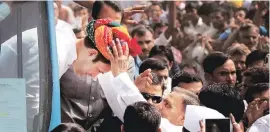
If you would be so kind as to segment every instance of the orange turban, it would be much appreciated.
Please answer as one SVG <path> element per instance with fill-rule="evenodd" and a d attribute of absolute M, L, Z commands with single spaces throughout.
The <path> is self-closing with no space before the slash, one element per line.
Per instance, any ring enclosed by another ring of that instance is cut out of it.
<path fill-rule="evenodd" d="M 88 36 L 93 42 L 96 46 L 99 51 L 108 61 L 110 56 L 107 50 L 108 46 L 110 49 L 113 39 L 114 41 L 117 37 L 120 40 L 122 40 L 128 43 L 130 54 L 131 56 L 135 56 L 141 53 L 142 52 L 140 46 L 138 45 L 136 40 L 131 38 L 129 35 L 127 28 L 123 26 L 116 22 L 114 22 L 110 19 L 100 19 L 96 20 L 91 20 L 87 27 L 87 34 Z M 125 49 L 125 47 L 121 47 L 123 48 L 124 51 Z"/>

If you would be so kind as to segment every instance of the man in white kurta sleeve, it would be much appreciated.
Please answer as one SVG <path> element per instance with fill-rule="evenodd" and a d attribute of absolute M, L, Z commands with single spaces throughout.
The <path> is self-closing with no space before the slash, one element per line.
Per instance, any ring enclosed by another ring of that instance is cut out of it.
<path fill-rule="evenodd" d="M 111 108 L 116 116 L 123 122 L 123 118 L 125 110 L 127 106 L 136 102 L 142 101 L 146 101 L 141 94 L 140 94 L 138 89 L 134 84 L 128 77 L 128 73 L 122 73 L 115 78 L 114 77 L 111 72 L 109 72 L 99 76 L 98 78 L 107 100 Z M 176 126 L 170 123 L 167 119 L 163 118 L 162 117 L 160 127 L 162 131 L 163 132 L 182 132 L 182 126 Z M 117 83 L 117 87 L 115 87 L 116 85 Z"/>
<path fill-rule="evenodd" d="M 58 19 L 59 13 L 59 8 L 55 2 L 54 5 L 54 9 L 55 21 L 56 27 L 55 25 L 56 36 L 57 52 L 58 58 L 59 78 L 63 77 L 62 76 L 73 63 L 77 58 L 76 47 L 76 37 L 74 33 L 73 34 L 72 26 L 64 21 Z"/>
<path fill-rule="evenodd" d="M 131 81 L 126 72 L 127 68 L 127 62 L 128 51 L 122 53 L 121 46 L 118 46 L 117 51 L 115 46 L 113 49 L 113 54 L 110 59 L 111 63 L 111 72 L 103 74 L 98 76 L 98 79 L 103 90 L 107 100 L 111 108 L 118 118 L 123 121 L 124 112 L 127 106 L 135 102 L 142 101 L 146 101 L 140 93 L 138 89 L 135 84 Z M 160 111 L 163 117 L 161 123 L 161 128 L 163 132 L 167 132 L 182 131 L 182 126 L 184 122 L 185 105 L 189 104 L 194 105 L 198 105 L 198 99 L 194 93 L 194 95 L 190 92 L 184 90 L 180 91 L 176 89 L 177 90 L 168 95 L 157 107 Z M 147 70 L 138 77 L 144 80 L 145 84 L 151 83 L 151 73 L 150 75 L 151 70 Z"/>
<path fill-rule="evenodd" d="M 262 117 L 255 121 L 252 125 L 248 130 L 248 132 L 269 132 L 270 128 L 269 122 L 270 118 L 269 114 L 267 115 Z"/>

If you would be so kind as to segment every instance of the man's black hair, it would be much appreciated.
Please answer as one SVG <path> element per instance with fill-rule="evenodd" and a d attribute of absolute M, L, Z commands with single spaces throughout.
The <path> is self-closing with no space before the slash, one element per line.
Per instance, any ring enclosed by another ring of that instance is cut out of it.
<path fill-rule="evenodd" d="M 85 130 L 79 125 L 75 123 L 63 123 L 59 125 L 50 132 L 85 132 Z"/>
<path fill-rule="evenodd" d="M 158 45 L 160 46 L 156 45 L 151 49 L 151 50 L 149 54 L 149 58 L 151 58 L 155 56 L 158 56 L 167 58 L 170 63 L 172 63 L 172 66 L 169 73 L 169 76 L 172 77 L 172 76 L 180 71 L 180 68 L 176 62 L 175 64 L 175 59 L 171 48 L 170 46 Z"/>
<path fill-rule="evenodd" d="M 256 9 L 250 9 L 252 10 L 248 10 L 246 17 L 248 19 L 253 20 L 254 17 L 256 12 Z"/>
<path fill-rule="evenodd" d="M 110 7 L 117 12 L 122 12 L 123 10 L 119 2 L 115 1 L 96 1 L 93 3 L 92 14 L 92 18 L 94 19 L 98 19 L 98 17 L 100 14 L 100 12 L 103 6 L 106 5 Z"/>
<path fill-rule="evenodd" d="M 161 121 L 161 116 L 157 109 L 152 105 L 146 102 L 137 102 L 133 104 L 128 106 L 125 111 L 124 116 L 124 131 L 127 132 L 158 132 Z"/>
<path fill-rule="evenodd" d="M 201 16 L 202 15 L 209 16 L 209 14 L 211 14 L 218 5 L 216 2 L 206 3 L 207 2 L 203 3 L 200 7 L 197 12 L 199 13 L 197 14 Z"/>
<path fill-rule="evenodd" d="M 212 109 L 214 109 L 221 113 L 226 117 L 229 117 L 229 115 L 231 112 L 234 116 L 237 122 L 238 122 L 241 120 L 244 113 L 245 106 L 244 105 L 243 99 L 241 97 L 239 92 L 236 88 L 232 87 L 228 84 L 211 84 L 213 85 L 209 85 L 202 89 L 199 95 L 199 99 L 202 104 L 203 105 Z"/>
<path fill-rule="evenodd" d="M 200 7 L 200 5 L 198 1 L 186 1 L 185 10 L 190 10 L 194 9 L 198 10 Z"/>
<path fill-rule="evenodd" d="M 152 1 L 150 6 L 159 6 L 162 10 L 162 6 L 160 2 L 153 1 L 153 3 Z"/>
<path fill-rule="evenodd" d="M 153 78 L 152 79 L 152 85 L 161 85 L 162 90 L 162 94 L 163 94 L 165 89 L 166 89 L 166 87 L 164 83 L 163 78 L 159 76 L 155 73 L 151 72 L 153 73 L 151 73 Z"/>
<path fill-rule="evenodd" d="M 202 65 L 205 73 L 207 73 L 212 74 L 215 69 L 221 66 L 225 63 L 226 63 L 227 60 L 229 60 L 229 56 L 221 52 L 214 52 L 210 54 L 204 59 L 204 60 Z"/>
<path fill-rule="evenodd" d="M 74 28 L 73 30 L 74 34 L 80 33 L 82 30 L 79 28 Z"/>
<path fill-rule="evenodd" d="M 155 45 L 151 50 L 149 54 L 149 58 L 153 57 L 154 56 L 162 56 L 166 57 L 169 61 L 170 63 L 172 62 L 173 64 L 175 60 L 174 57 L 173 53 L 170 47 L 169 46 L 159 45 Z"/>
<path fill-rule="evenodd" d="M 183 71 L 185 72 L 180 72 L 174 75 L 174 77 L 172 79 L 172 88 L 176 87 L 177 86 L 181 83 L 189 83 L 198 82 L 202 82 L 202 79 L 198 76 L 200 75 L 190 73 Z"/>
<path fill-rule="evenodd" d="M 219 6 L 219 7 L 216 8 L 212 11 L 215 12 L 220 12 L 223 17 L 225 17 L 225 20 L 227 18 L 228 19 L 231 18 L 231 15 L 229 11 Z M 227 20 L 227 21 L 228 21 L 229 20 Z"/>
<path fill-rule="evenodd" d="M 132 30 L 131 34 L 132 38 L 136 35 L 140 36 L 144 36 L 148 30 L 149 31 L 153 34 L 154 34 L 154 33 L 153 29 L 149 26 L 141 25 L 139 25 L 137 26 Z"/>
<path fill-rule="evenodd" d="M 150 69 L 154 71 L 163 70 L 167 68 L 168 68 L 168 66 L 166 62 L 164 61 L 166 60 L 161 60 L 153 58 L 149 58 L 144 61 L 142 63 L 139 68 L 139 73 L 143 73 L 145 70 Z"/>
<path fill-rule="evenodd" d="M 253 64 L 256 60 L 257 61 L 263 60 L 264 61 L 267 54 L 269 54 L 265 51 L 259 50 L 255 50 L 253 51 L 247 56 L 246 61 L 246 66 L 248 67 L 252 66 L 252 62 Z"/>
<path fill-rule="evenodd" d="M 228 2 L 224 2 L 226 3 L 222 3 L 220 6 L 220 8 L 224 9 L 226 11 L 222 14 L 225 14 L 222 16 L 226 15 L 224 16 L 228 15 L 228 19 L 232 18 L 234 13 L 234 9 L 235 11 L 237 7 L 232 3 Z"/>
<path fill-rule="evenodd" d="M 248 9 L 247 11 L 247 9 L 243 7 L 238 7 L 240 8 L 236 8 L 234 12 L 236 13 L 236 12 L 240 11 L 244 11 L 246 18 L 247 16 Z"/>
<path fill-rule="evenodd" d="M 100 61 L 106 64 L 110 64 L 110 61 L 105 58 L 99 51 L 96 46 L 90 39 L 89 37 L 85 37 L 84 39 L 84 43 L 85 47 L 94 49 L 98 51 L 98 53 L 96 57 L 93 61 L 93 62 L 97 62 Z"/>
<path fill-rule="evenodd" d="M 265 67 L 261 67 L 255 66 L 256 67 L 251 67 L 246 70 L 243 74 L 244 77 L 250 77 L 251 80 L 250 80 L 252 84 L 261 83 L 268 83 L 269 81 L 269 69 Z"/>
<path fill-rule="evenodd" d="M 154 24 L 153 26 L 153 30 L 154 32 L 157 28 L 161 28 L 167 26 L 168 26 L 168 25 L 162 22 L 158 22 Z"/>
<path fill-rule="evenodd" d="M 266 91 L 269 90 L 269 83 L 259 83 L 254 85 L 253 85 L 249 87 L 248 88 L 245 94 L 245 99 L 247 102 L 248 103 L 252 102 L 255 98 L 254 99 L 254 95 L 259 94 L 261 94 Z"/>

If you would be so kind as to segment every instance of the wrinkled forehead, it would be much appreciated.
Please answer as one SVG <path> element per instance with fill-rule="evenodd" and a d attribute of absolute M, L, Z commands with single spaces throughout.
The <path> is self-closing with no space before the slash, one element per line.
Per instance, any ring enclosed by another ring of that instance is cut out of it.
<path fill-rule="evenodd" d="M 236 14 L 246 14 L 244 10 L 239 10 L 234 13 Z"/>
<path fill-rule="evenodd" d="M 255 27 L 252 27 L 246 30 L 240 30 L 239 34 L 243 36 L 245 35 L 252 36 L 258 36 L 259 34 L 259 29 Z"/>
<path fill-rule="evenodd" d="M 174 91 L 172 92 L 169 94 L 168 94 L 166 98 L 168 102 L 172 103 L 172 104 L 176 105 L 176 107 L 183 103 L 183 98 L 181 94 L 181 93 L 178 92 L 178 91 Z"/>

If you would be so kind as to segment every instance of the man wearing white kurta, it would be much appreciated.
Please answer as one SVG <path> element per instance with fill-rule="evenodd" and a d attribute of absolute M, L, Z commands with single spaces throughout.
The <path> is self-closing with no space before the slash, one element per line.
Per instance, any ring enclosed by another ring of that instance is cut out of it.
<path fill-rule="evenodd" d="M 129 78 L 127 73 L 122 73 L 115 78 L 114 77 L 111 72 L 109 72 L 102 75 L 98 76 L 99 81 L 102 88 L 106 97 L 107 101 L 109 104 L 115 115 L 123 122 L 123 118 L 126 107 L 129 105 L 139 101 L 146 101 L 141 94 L 140 94 L 138 89 L 134 84 Z M 170 123 L 167 119 L 163 118 L 162 117 L 160 127 L 162 131 L 163 132 L 181 132 L 182 130 L 182 126 L 176 126 Z M 118 87 L 113 87 L 116 86 Z"/>
<path fill-rule="evenodd" d="M 111 72 L 106 73 L 104 74 L 100 74 L 98 77 L 99 82 L 103 90 L 107 100 L 111 108 L 116 116 L 123 122 L 123 118 L 124 112 L 127 106 L 136 102 L 141 101 L 146 101 L 140 93 L 138 89 L 128 76 L 126 72 L 127 68 L 127 61 L 128 51 L 123 53 L 120 45 L 117 49 L 113 47 L 113 56 L 111 52 Z M 192 105 L 199 105 L 198 100 L 195 95 L 193 96 L 191 92 L 189 93 L 179 89 L 175 89 L 177 90 L 173 92 L 166 97 L 163 102 L 161 102 L 158 109 L 161 111 L 162 116 L 168 119 L 162 118 L 160 127 L 163 132 L 182 132 L 182 126 L 184 122 L 185 105 L 189 104 Z M 146 78 L 145 83 L 151 83 L 151 81 L 146 81 L 152 78 L 147 76 L 150 74 L 151 70 L 146 70 L 146 71 L 138 77 Z M 187 100 L 188 97 L 188 102 Z"/>

